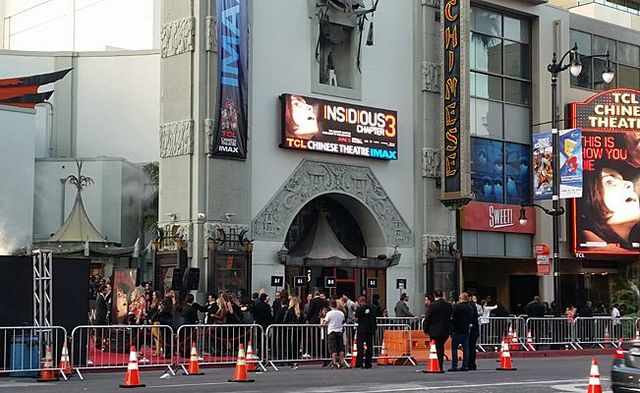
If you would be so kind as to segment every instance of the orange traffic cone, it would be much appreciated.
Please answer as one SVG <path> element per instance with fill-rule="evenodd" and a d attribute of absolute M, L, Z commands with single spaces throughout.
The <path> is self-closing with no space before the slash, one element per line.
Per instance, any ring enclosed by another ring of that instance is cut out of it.
<path fill-rule="evenodd" d="M 510 348 L 508 348 L 512 351 L 517 351 L 520 349 L 519 346 L 518 338 L 517 329 L 515 329 L 511 331 L 510 340 Z"/>
<path fill-rule="evenodd" d="M 503 343 L 500 358 L 500 367 L 496 368 L 496 370 L 503 371 L 514 371 L 518 369 L 512 367 L 511 357 L 509 351 L 509 346 L 505 343 Z"/>
<path fill-rule="evenodd" d="M 254 380 L 248 378 L 247 366 L 245 356 L 244 345 L 240 343 L 239 348 L 238 356 L 233 379 L 227 380 L 230 382 L 254 382 Z"/>
<path fill-rule="evenodd" d="M 250 372 L 256 372 L 258 369 L 257 364 L 258 366 L 258 358 L 253 352 L 252 346 L 252 342 L 250 341 L 249 340 L 247 347 L 246 359 L 247 367 L 247 371 Z"/>
<path fill-rule="evenodd" d="M 597 359 L 595 357 L 592 359 L 590 375 L 587 393 L 602 393 L 602 389 L 600 381 L 600 376 Z"/>
<path fill-rule="evenodd" d="M 421 372 L 425 373 L 442 373 L 445 371 L 442 371 L 439 362 L 437 355 L 435 343 L 432 342 L 430 345 L 430 350 L 429 355 L 426 366 L 426 369 Z"/>
<path fill-rule="evenodd" d="M 64 376 L 71 375 L 72 373 L 72 369 L 70 361 L 69 355 L 66 338 L 64 339 L 63 345 L 59 367 L 60 373 Z"/>
<path fill-rule="evenodd" d="M 384 340 L 384 338 L 382 344 L 381 348 L 381 352 L 377 360 L 377 364 L 380 365 L 389 365 L 390 363 L 390 359 L 388 358 Z"/>
<path fill-rule="evenodd" d="M 528 350 L 531 351 L 535 351 L 535 348 L 533 344 L 533 339 L 532 337 L 531 330 L 528 330 L 527 335 L 526 345 Z"/>
<path fill-rule="evenodd" d="M 350 367 L 352 368 L 356 368 L 356 365 L 358 353 L 357 346 L 357 342 L 356 338 L 354 338 L 353 343 L 351 357 Z"/>
<path fill-rule="evenodd" d="M 120 388 L 126 388 L 145 387 L 145 384 L 141 384 L 140 373 L 139 375 L 138 364 L 137 351 L 135 346 L 130 346 L 130 357 L 126 373 L 125 378 L 124 384 L 119 385 Z"/>
<path fill-rule="evenodd" d="M 198 359 L 198 355 L 197 351 L 196 344 L 195 342 L 192 342 L 192 346 L 190 355 L 190 359 L 187 375 L 204 375 L 204 373 L 200 371 L 200 369 Z"/>
<path fill-rule="evenodd" d="M 41 371 L 40 378 L 37 379 L 37 382 L 45 382 L 58 381 L 59 378 L 54 371 L 53 366 L 53 360 L 52 349 L 51 345 L 48 345 L 47 344 L 43 370 Z"/>

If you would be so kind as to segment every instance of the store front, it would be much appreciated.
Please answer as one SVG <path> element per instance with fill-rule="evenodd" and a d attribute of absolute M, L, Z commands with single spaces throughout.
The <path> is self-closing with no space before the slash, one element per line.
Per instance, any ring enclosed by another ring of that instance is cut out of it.
<path fill-rule="evenodd" d="M 536 230 L 535 214 L 532 207 L 526 208 L 529 219 L 525 225 L 521 225 L 518 221 L 520 206 L 491 203 L 470 202 L 461 213 L 462 236 L 463 240 L 462 275 L 463 289 L 477 294 L 480 299 L 489 298 L 491 302 L 501 301 L 510 311 L 514 312 L 539 294 L 538 274 L 533 256 L 533 236 Z"/>

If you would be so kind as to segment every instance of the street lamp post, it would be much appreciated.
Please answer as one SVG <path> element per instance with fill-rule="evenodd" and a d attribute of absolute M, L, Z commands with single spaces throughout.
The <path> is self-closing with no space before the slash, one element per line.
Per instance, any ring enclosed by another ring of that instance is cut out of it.
<path fill-rule="evenodd" d="M 552 209 L 548 209 L 536 204 L 523 204 L 521 208 L 520 217 L 520 225 L 526 224 L 526 212 L 524 207 L 529 206 L 540 208 L 548 215 L 552 215 L 553 221 L 552 231 L 553 243 L 552 247 L 553 259 L 554 285 L 554 295 L 557 307 L 561 307 L 560 268 L 559 235 L 560 231 L 560 216 L 565 213 L 564 207 L 560 206 L 559 191 L 560 178 L 559 177 L 559 154 L 558 137 L 559 123 L 557 103 L 557 83 L 559 74 L 565 70 L 570 69 L 570 73 L 575 77 L 579 76 L 582 70 L 582 64 L 581 59 L 602 58 L 607 58 L 606 68 L 602 74 L 602 78 L 605 83 L 610 83 L 614 77 L 614 73 L 611 67 L 610 56 L 608 50 L 606 54 L 598 55 L 581 56 L 578 52 L 578 48 L 577 43 L 561 57 L 560 61 L 557 61 L 556 52 L 553 53 L 552 61 L 547 68 L 551 75 L 552 136 L 553 156 L 552 169 L 553 173 L 552 180 L 553 193 L 552 198 Z M 566 64 L 562 64 L 568 55 L 571 61 Z"/>

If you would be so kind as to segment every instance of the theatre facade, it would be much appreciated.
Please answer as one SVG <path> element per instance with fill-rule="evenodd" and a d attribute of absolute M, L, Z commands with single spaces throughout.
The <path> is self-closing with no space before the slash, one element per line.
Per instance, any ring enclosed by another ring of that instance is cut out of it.
<path fill-rule="evenodd" d="M 324 0 L 304 2 L 254 2 L 238 0 L 163 2 L 161 67 L 160 192 L 158 240 L 155 244 L 154 281 L 169 285 L 186 277 L 183 283 L 200 295 L 221 289 L 244 293 L 285 288 L 305 294 L 318 288 L 339 295 L 378 294 L 389 308 L 404 290 L 411 294 L 411 307 L 420 314 L 423 293 L 439 288 L 451 296 L 464 289 L 502 301 L 515 313 L 537 293 L 550 303 L 554 298 L 551 258 L 536 259 L 536 249 L 542 258 L 552 243 L 551 218 L 533 207 L 526 208 L 526 226 L 519 223 L 521 205 L 531 203 L 534 192 L 533 136 L 551 129 L 551 90 L 548 67 L 555 52 L 562 55 L 577 42 L 581 56 L 610 52 L 616 78 L 608 85 L 599 76 L 607 65 L 597 58 L 584 58 L 583 71 L 577 78 L 562 72 L 559 79 L 558 114 L 564 128 L 583 127 L 585 138 L 592 132 L 612 132 L 611 127 L 637 128 L 635 109 L 615 109 L 611 101 L 590 111 L 609 120 L 585 118 L 586 126 L 571 111 L 608 88 L 640 88 L 640 34 L 635 30 L 590 17 L 545 1 L 471 1 L 373 2 Z M 637 259 L 634 248 L 587 253 L 575 239 L 582 229 L 578 202 L 568 198 L 560 203 L 569 211 L 561 220 L 560 247 L 563 303 L 606 302 L 615 290 L 611 276 L 625 271 L 626 263 Z M 584 140 L 585 179 L 589 154 L 623 154 L 621 150 L 586 151 L 598 138 Z M 614 92 L 593 100 L 614 100 Z"/>
<path fill-rule="evenodd" d="M 199 294 L 224 290 L 246 294 L 263 289 L 270 293 L 282 288 L 303 294 L 319 289 L 341 295 L 379 294 L 383 303 L 395 304 L 399 295 L 396 284 L 412 292 L 423 290 L 417 270 L 421 257 L 416 246 L 415 221 L 416 147 L 414 139 L 413 32 L 411 22 L 390 30 L 381 28 L 413 19 L 414 5 L 410 2 L 379 4 L 328 1 L 262 2 L 221 0 L 185 2 L 163 1 L 162 83 L 159 240 L 155 252 L 155 276 L 158 283 L 169 284 L 175 274 L 191 276 Z M 381 30 L 373 36 L 373 23 Z"/>

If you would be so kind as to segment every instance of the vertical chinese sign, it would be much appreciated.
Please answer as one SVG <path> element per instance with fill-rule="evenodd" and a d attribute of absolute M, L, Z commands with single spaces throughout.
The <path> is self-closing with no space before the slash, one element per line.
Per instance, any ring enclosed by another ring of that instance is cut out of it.
<path fill-rule="evenodd" d="M 442 9 L 443 81 L 442 89 L 443 109 L 443 194 L 442 200 L 445 204 L 470 197 L 469 142 L 468 99 L 469 95 L 468 86 L 469 73 L 467 60 L 468 56 L 466 52 L 469 35 L 468 28 L 468 17 L 469 7 L 468 0 L 442 0 Z"/>
<path fill-rule="evenodd" d="M 210 149 L 210 156 L 215 157 L 246 159 L 247 151 L 247 117 L 248 107 L 247 103 L 248 53 L 248 7 L 247 0 L 216 0 L 218 47 L 217 45 L 218 61 L 218 96 L 215 111 L 215 124 Z"/>

